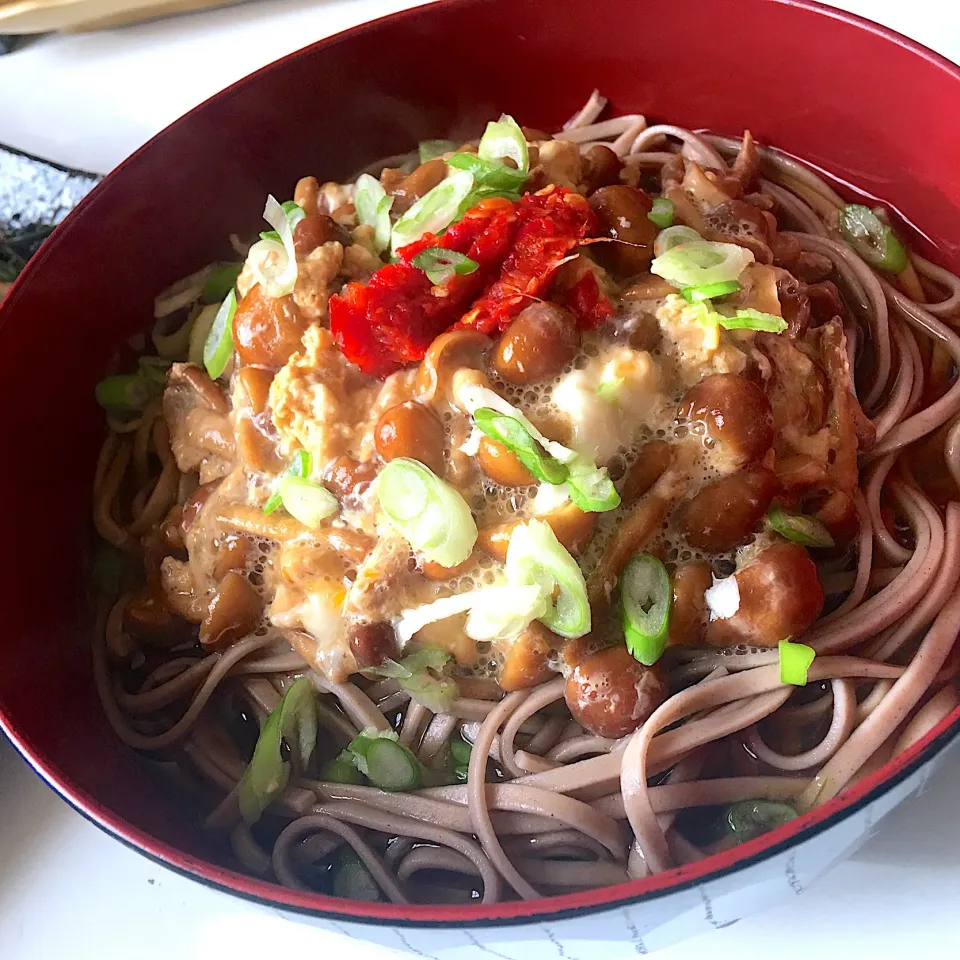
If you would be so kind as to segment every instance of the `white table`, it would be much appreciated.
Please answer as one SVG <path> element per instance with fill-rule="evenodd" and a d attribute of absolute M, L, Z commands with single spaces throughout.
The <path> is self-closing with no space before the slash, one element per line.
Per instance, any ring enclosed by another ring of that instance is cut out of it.
<path fill-rule="evenodd" d="M 0 958 L 7 960 L 207 960 L 342 955 L 343 943 L 336 937 L 209 890 L 162 869 L 110 839 L 59 801 L 0 737 Z M 258 3 L 101 34 L 45 38 L 0 61 L 0 141 L 68 164 L 105 172 L 178 115 L 246 73 L 304 44 L 367 19 L 415 4 L 410 0 L 266 0 Z M 662 960 L 803 960 L 869 956 L 874 960 L 926 956 L 934 960 L 959 957 L 957 913 L 960 902 L 960 763 L 939 772 L 924 795 L 894 812 L 862 851 L 796 900 L 777 909 L 661 952 Z M 836 5 L 870 15 L 960 62 L 960 9 L 947 10 L 938 0 L 847 0 Z M 353 960 L 385 960 L 384 950 L 352 943 Z M 631 953 L 628 944 L 610 960 Z"/>

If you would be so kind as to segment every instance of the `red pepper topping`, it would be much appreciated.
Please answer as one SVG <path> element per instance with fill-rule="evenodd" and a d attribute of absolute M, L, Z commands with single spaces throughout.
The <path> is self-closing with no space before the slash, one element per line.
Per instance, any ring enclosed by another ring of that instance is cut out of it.
<path fill-rule="evenodd" d="M 595 273 L 591 270 L 586 270 L 566 294 L 566 306 L 576 315 L 580 328 L 593 329 L 614 315 L 615 311 L 609 300 L 600 290 Z"/>
<path fill-rule="evenodd" d="M 400 262 L 379 269 L 367 284 L 349 283 L 329 304 L 331 330 L 343 354 L 369 376 L 385 376 L 403 366 L 419 361 L 435 338 L 459 321 L 487 333 L 503 330 L 530 297 L 538 297 L 545 291 L 558 267 L 582 238 L 596 232 L 597 222 L 584 197 L 565 189 L 551 186 L 515 202 L 502 198 L 485 199 L 439 237 L 430 233 L 397 251 Z M 409 262 L 423 250 L 438 246 L 461 253 L 478 263 L 478 269 L 471 274 L 452 277 L 444 286 L 433 287 L 424 273 Z M 592 318 L 599 308 L 595 303 L 588 315 Z"/>

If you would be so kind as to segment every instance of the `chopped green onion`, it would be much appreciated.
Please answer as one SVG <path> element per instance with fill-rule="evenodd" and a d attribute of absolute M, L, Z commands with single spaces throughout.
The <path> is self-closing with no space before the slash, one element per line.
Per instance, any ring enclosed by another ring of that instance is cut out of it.
<path fill-rule="evenodd" d="M 217 265 L 207 278 L 203 288 L 202 299 L 208 304 L 220 304 L 235 286 L 243 267 L 243 263 L 222 263 Z"/>
<path fill-rule="evenodd" d="M 784 640 L 779 642 L 780 683 L 802 686 L 806 685 L 808 669 L 815 659 L 815 651 L 810 647 L 801 643 L 793 643 L 788 640 Z"/>
<path fill-rule="evenodd" d="M 278 298 L 292 293 L 298 276 L 295 247 L 293 241 L 293 231 L 298 222 L 306 216 L 304 210 L 291 201 L 280 205 L 273 196 L 268 196 L 263 215 L 274 229 L 273 233 L 262 235 L 261 239 L 250 248 L 246 263 L 250 268 L 254 279 L 268 297 Z"/>
<path fill-rule="evenodd" d="M 151 401 L 162 395 L 162 386 L 152 378 L 138 373 L 107 376 L 96 385 L 95 394 L 98 404 L 110 413 L 124 415 L 142 412 Z"/>
<path fill-rule="evenodd" d="M 736 244 L 697 240 L 688 240 L 670 248 L 653 260 L 650 267 L 651 272 L 681 287 L 694 287 L 737 279 L 745 267 L 755 260 L 753 252 Z"/>
<path fill-rule="evenodd" d="M 337 512 L 339 505 L 336 497 L 322 485 L 311 480 L 291 475 L 280 478 L 277 489 L 285 508 L 289 514 L 309 529 L 316 529 L 321 526 L 322 522 Z"/>
<path fill-rule="evenodd" d="M 316 746 L 318 723 L 312 684 L 306 677 L 301 677 L 291 685 L 276 708 L 271 713 L 262 727 L 252 758 L 237 788 L 237 799 L 241 815 L 247 824 L 255 823 L 272 801 L 282 794 L 289 780 L 291 769 L 294 761 L 300 771 L 305 769 Z M 283 749 L 284 741 L 289 749 L 289 759 L 284 760 Z"/>
<path fill-rule="evenodd" d="M 647 215 L 648 219 L 661 228 L 668 228 L 672 225 L 675 211 L 674 204 L 671 200 L 663 197 L 653 198 L 652 209 Z"/>
<path fill-rule="evenodd" d="M 448 165 L 457 169 L 469 171 L 473 175 L 476 186 L 501 191 L 517 191 L 525 182 L 528 178 L 528 173 L 505 165 L 498 161 L 484 159 L 475 154 L 459 153 L 449 159 Z"/>
<path fill-rule="evenodd" d="M 332 892 L 334 896 L 346 899 L 370 902 L 378 902 L 383 900 L 383 896 L 373 876 L 357 855 L 351 850 L 340 853 L 333 877 Z"/>
<path fill-rule="evenodd" d="M 781 826 L 797 818 L 798 814 L 792 807 L 784 803 L 760 799 L 739 801 L 729 807 L 726 817 L 726 826 L 736 843 L 744 843 Z"/>
<path fill-rule="evenodd" d="M 661 561 L 650 555 L 641 555 L 631 559 L 624 569 L 619 581 L 621 597 L 622 619 L 627 648 L 637 661 L 648 666 L 654 664 L 663 653 L 667 645 L 672 601 L 672 589 L 669 574 Z"/>
<path fill-rule="evenodd" d="M 397 680 L 402 688 L 421 704 L 436 713 L 446 713 L 457 695 L 457 685 L 453 679 L 440 675 L 451 656 L 438 648 L 424 647 L 398 660 L 388 659 L 378 666 L 364 670 L 364 674 Z"/>
<path fill-rule="evenodd" d="M 454 760 L 459 764 L 468 764 L 470 760 L 472 749 L 472 745 L 458 736 L 450 741 L 450 750 Z"/>
<path fill-rule="evenodd" d="M 383 512 L 389 524 L 429 561 L 450 567 L 460 564 L 470 556 L 478 536 L 477 526 L 468 505 L 457 490 L 439 478 L 428 468 L 416 460 L 400 458 L 388 462 L 375 480 L 375 489 Z"/>
<path fill-rule="evenodd" d="M 353 755 L 349 750 L 345 749 L 321 768 L 319 776 L 320 780 L 349 784 L 360 784 L 364 783 L 364 778 L 354 762 Z"/>
<path fill-rule="evenodd" d="M 900 273 L 906 268 L 908 260 L 905 248 L 892 229 L 886 224 L 868 207 L 858 204 L 850 204 L 841 208 L 838 215 L 839 228 L 846 242 L 872 267 L 893 273 Z"/>
<path fill-rule="evenodd" d="M 208 374 L 215 380 L 221 377 L 232 356 L 234 348 L 232 328 L 237 306 L 236 291 L 231 290 L 221 305 L 212 323 L 203 348 L 203 361 Z"/>
<path fill-rule="evenodd" d="M 686 287 L 680 290 L 680 294 L 690 303 L 696 303 L 733 293 L 741 289 L 741 284 L 735 280 L 731 280 L 694 287 Z"/>
<path fill-rule="evenodd" d="M 418 149 L 420 163 L 423 164 L 429 161 L 453 152 L 457 149 L 457 144 L 453 141 L 441 139 L 431 139 L 420 142 Z"/>
<path fill-rule="evenodd" d="M 302 478 L 309 478 L 312 472 L 312 458 L 308 450 L 301 447 L 294 455 L 288 471 L 291 476 Z"/>
<path fill-rule="evenodd" d="M 789 540 L 808 547 L 827 548 L 835 545 L 834 539 L 825 525 L 818 519 L 787 510 L 782 507 L 776 505 L 770 508 L 767 517 L 770 527 L 782 536 Z"/>
<path fill-rule="evenodd" d="M 397 741 L 397 735 L 392 729 L 371 735 L 371 731 L 365 731 L 352 741 L 347 748 L 354 756 L 358 769 L 379 789 L 395 792 L 417 789 L 422 783 L 421 765 L 413 753 Z"/>
<path fill-rule="evenodd" d="M 536 584 L 542 588 L 547 599 L 547 611 L 539 619 L 554 632 L 566 638 L 577 638 L 589 632 L 591 625 L 591 615 L 584 577 L 576 561 L 560 543 L 548 524 L 540 520 L 528 520 L 513 531 L 507 551 L 506 572 L 508 581 L 513 584 Z"/>
<path fill-rule="evenodd" d="M 745 308 L 736 311 L 731 317 L 720 313 L 716 313 L 716 321 L 719 325 L 728 330 L 743 329 L 768 332 L 780 334 L 789 326 L 784 319 L 775 315 L 766 313 L 750 308 Z"/>
<path fill-rule="evenodd" d="M 512 117 L 503 113 L 498 122 L 489 122 L 478 146 L 478 155 L 482 160 L 501 161 L 505 158 L 511 158 L 516 164 L 518 171 L 526 174 L 529 169 L 529 155 L 526 139 L 520 127 Z"/>
<path fill-rule="evenodd" d="M 369 174 L 361 174 L 357 180 L 354 201 L 359 223 L 375 228 L 374 245 L 376 252 L 381 253 L 389 246 L 391 230 L 390 212 L 395 198 L 387 195 L 381 183 Z"/>
<path fill-rule="evenodd" d="M 480 431 L 515 454 L 522 464 L 536 479 L 555 485 L 560 484 L 567 480 L 570 472 L 567 466 L 542 450 L 540 446 L 521 421 L 486 407 L 475 410 L 473 416 L 476 425 Z"/>
<path fill-rule="evenodd" d="M 674 247 L 689 242 L 702 240 L 700 234 L 686 225 L 675 225 L 662 230 L 656 237 L 654 243 L 654 250 L 655 256 L 659 257 Z"/>
<path fill-rule="evenodd" d="M 437 285 L 443 285 L 455 275 L 468 275 L 476 271 L 479 266 L 477 262 L 461 253 L 440 247 L 432 247 L 424 250 L 411 260 L 413 265 L 424 271 L 432 284 Z"/>
<path fill-rule="evenodd" d="M 621 499 L 610 478 L 606 468 L 599 468 L 589 459 L 579 457 L 569 463 L 569 476 L 567 482 L 570 498 L 583 512 L 605 512 L 615 509 L 620 505 Z"/>
<path fill-rule="evenodd" d="M 269 515 L 276 511 L 281 506 L 283 502 L 281 494 L 279 492 L 275 491 L 267 500 L 263 508 L 264 515 Z"/>
<path fill-rule="evenodd" d="M 474 176 L 467 171 L 457 171 L 425 194 L 394 224 L 392 232 L 392 250 L 395 254 L 398 249 L 419 239 L 427 232 L 439 233 L 446 229 L 457 216 L 462 202 L 474 187 Z"/>

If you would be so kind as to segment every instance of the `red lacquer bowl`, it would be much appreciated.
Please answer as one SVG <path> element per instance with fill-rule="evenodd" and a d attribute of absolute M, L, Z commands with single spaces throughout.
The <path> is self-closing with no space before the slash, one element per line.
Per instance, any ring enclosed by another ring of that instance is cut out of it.
<path fill-rule="evenodd" d="M 30 762 L 67 801 L 115 836 L 168 866 L 229 892 L 333 924 L 359 937 L 435 955 L 484 947 L 508 959 L 540 950 L 578 957 L 608 952 L 610 941 L 632 941 L 636 950 L 731 920 L 802 887 L 867 836 L 871 824 L 924 782 L 960 723 L 956 713 L 911 750 L 817 811 L 733 851 L 650 879 L 583 894 L 471 909 L 358 903 L 293 892 L 234 873 L 216 862 L 208 842 L 113 735 L 102 716 L 92 679 L 85 587 L 89 562 L 91 477 L 103 427 L 92 389 L 116 343 L 150 324 L 152 297 L 169 283 L 228 251 L 228 233 L 254 231 L 267 192 L 288 197 L 300 175 L 345 176 L 378 157 L 407 150 L 420 139 L 476 131 L 482 122 L 506 109 L 529 126 L 554 129 L 598 86 L 616 109 L 735 135 L 748 126 L 758 139 L 803 157 L 866 194 L 882 198 L 920 228 L 942 263 L 960 271 L 960 142 L 949 119 L 960 114 L 960 69 L 921 47 L 863 20 L 812 4 L 764 0 L 447 0 L 361 27 L 303 50 L 238 83 L 165 130 L 103 182 L 49 239 L 0 308 L 0 435 L 4 443 L 2 479 L 5 621 L 0 638 L 0 723 Z"/>

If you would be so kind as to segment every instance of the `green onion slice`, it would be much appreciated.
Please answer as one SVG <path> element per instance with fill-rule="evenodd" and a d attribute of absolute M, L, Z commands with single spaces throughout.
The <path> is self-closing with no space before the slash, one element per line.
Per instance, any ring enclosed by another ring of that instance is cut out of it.
<path fill-rule="evenodd" d="M 501 191 L 516 192 L 528 178 L 528 173 L 505 165 L 498 161 L 486 159 L 474 154 L 459 153 L 449 159 L 448 165 L 457 169 L 469 171 L 473 176 L 477 187 Z"/>
<path fill-rule="evenodd" d="M 850 204 L 841 208 L 838 215 L 839 228 L 846 242 L 872 267 L 893 273 L 900 273 L 906 268 L 908 260 L 905 248 L 891 228 L 886 224 L 868 207 L 858 204 Z"/>
<path fill-rule="evenodd" d="M 735 280 L 731 280 L 694 287 L 686 287 L 680 290 L 680 294 L 690 303 L 696 303 L 733 293 L 741 289 L 741 284 Z"/>
<path fill-rule="evenodd" d="M 337 512 L 339 505 L 336 497 L 319 483 L 296 476 L 288 475 L 281 478 L 278 484 L 277 491 L 287 512 L 309 529 L 316 529 L 321 526 L 322 522 Z"/>
<path fill-rule="evenodd" d="M 151 401 L 162 395 L 163 387 L 153 378 L 137 373 L 113 375 L 103 379 L 95 386 L 95 396 L 98 404 L 110 413 L 125 416 L 142 412 Z"/>
<path fill-rule="evenodd" d="M 715 319 L 722 327 L 729 330 L 743 329 L 781 334 L 789 326 L 782 317 L 748 308 L 737 310 L 731 317 L 717 312 Z"/>
<path fill-rule="evenodd" d="M 400 248 L 419 239 L 427 232 L 440 233 L 457 217 L 462 202 L 474 187 L 474 176 L 467 171 L 459 170 L 448 177 L 418 200 L 393 226 L 392 235 L 392 250 L 394 254 Z"/>
<path fill-rule="evenodd" d="M 529 169 L 529 155 L 526 139 L 520 127 L 512 117 L 503 113 L 498 121 L 489 123 L 478 145 L 478 156 L 483 160 L 498 161 L 508 157 L 516 163 L 518 171 L 526 174 Z"/>
<path fill-rule="evenodd" d="M 547 598 L 547 610 L 539 619 L 554 632 L 566 638 L 577 638 L 589 632 L 591 625 L 591 615 L 584 577 L 576 561 L 560 543 L 548 524 L 539 520 L 528 520 L 513 531 L 508 548 L 505 568 L 508 581 L 513 584 L 539 585 Z"/>
<path fill-rule="evenodd" d="M 373 227 L 375 231 L 374 246 L 377 252 L 381 253 L 389 246 L 391 231 L 390 211 L 395 198 L 387 195 L 380 181 L 368 174 L 361 174 L 356 183 L 354 203 L 359 223 Z"/>
<path fill-rule="evenodd" d="M 382 469 L 375 483 L 376 493 L 387 521 L 416 550 L 428 560 L 450 568 L 468 559 L 477 539 L 477 527 L 469 507 L 457 490 L 439 478 L 426 466 L 413 459 L 399 458 L 391 461 Z"/>
<path fill-rule="evenodd" d="M 240 273 L 243 267 L 243 263 L 217 263 L 207 278 L 203 288 L 202 297 L 203 301 L 208 304 L 220 304 L 235 286 Z"/>
<path fill-rule="evenodd" d="M 312 472 L 312 457 L 307 449 L 301 448 L 294 454 L 288 472 L 292 477 L 309 478 Z"/>
<path fill-rule="evenodd" d="M 282 794 L 289 780 L 292 764 L 296 764 L 299 770 L 305 770 L 317 743 L 318 723 L 312 684 L 306 677 L 301 677 L 292 684 L 262 727 L 252 758 L 237 788 L 237 799 L 241 815 L 247 824 L 255 823 L 272 801 Z M 282 748 L 284 741 L 289 749 L 289 759 L 284 759 Z"/>
<path fill-rule="evenodd" d="M 745 267 L 755 260 L 751 251 L 736 244 L 697 240 L 688 240 L 670 248 L 653 260 L 650 267 L 651 272 L 680 287 L 695 287 L 737 279 Z"/>
<path fill-rule="evenodd" d="M 653 199 L 651 211 L 647 215 L 648 219 L 661 228 L 668 228 L 672 225 L 675 211 L 674 204 L 671 200 L 661 197 Z"/>
<path fill-rule="evenodd" d="M 503 198 L 515 202 L 519 200 L 521 195 L 517 190 L 503 190 L 488 186 L 477 186 L 469 192 L 462 202 L 455 219 L 459 220 L 470 210 L 477 206 L 483 200 L 496 197 Z"/>
<path fill-rule="evenodd" d="M 770 508 L 767 517 L 770 527 L 782 536 L 787 539 L 807 547 L 826 548 L 836 545 L 834 539 L 825 525 L 818 519 L 787 510 L 781 506 L 775 505 Z"/>
<path fill-rule="evenodd" d="M 264 505 L 263 510 L 264 515 L 269 515 L 275 512 L 283 503 L 281 494 L 276 490 L 268 499 Z"/>
<path fill-rule="evenodd" d="M 293 231 L 297 223 L 305 217 L 305 212 L 296 204 L 289 201 L 281 206 L 272 195 L 267 198 L 263 216 L 275 230 L 271 233 L 266 234 L 249 249 L 246 263 L 250 268 L 255 281 L 269 297 L 277 298 L 293 293 L 298 273 L 293 236 Z"/>
<path fill-rule="evenodd" d="M 457 144 L 453 141 L 441 139 L 431 139 L 420 142 L 418 149 L 420 165 L 429 161 L 453 152 L 457 149 Z"/>
<path fill-rule="evenodd" d="M 357 855 L 351 850 L 342 852 L 338 858 L 333 877 L 332 892 L 334 896 L 356 901 L 378 902 L 383 900 L 383 896 L 373 876 Z"/>
<path fill-rule="evenodd" d="M 319 778 L 325 781 L 347 784 L 360 784 L 364 783 L 364 778 L 354 762 L 354 755 L 346 748 L 333 759 L 324 764 L 320 771 Z"/>
<path fill-rule="evenodd" d="M 419 702 L 435 713 L 446 713 L 457 695 L 457 687 L 454 680 L 441 674 L 450 659 L 450 655 L 444 651 L 431 647 L 423 647 L 398 660 L 388 659 L 378 666 L 364 670 L 364 674 L 397 680 L 403 689 Z"/>
<path fill-rule="evenodd" d="M 531 474 L 539 480 L 556 485 L 565 482 L 570 474 L 569 467 L 543 450 L 522 422 L 488 407 L 475 409 L 473 416 L 474 421 L 479 430 L 514 453 Z"/>
<path fill-rule="evenodd" d="M 784 640 L 779 642 L 780 683 L 802 686 L 806 686 L 808 669 L 815 659 L 815 651 L 810 647 L 801 643 L 793 643 L 788 640 Z"/>
<path fill-rule="evenodd" d="M 172 365 L 172 361 L 163 357 L 155 356 L 141 356 L 138 360 L 138 371 L 140 375 L 147 379 L 152 381 L 161 387 L 165 386 L 167 373 Z"/>
<path fill-rule="evenodd" d="M 624 569 L 619 581 L 621 597 L 622 620 L 627 648 L 637 661 L 646 665 L 653 665 L 660 657 L 667 646 L 672 599 L 672 589 L 669 575 L 663 563 L 655 557 L 645 554 L 631 559 Z"/>
<path fill-rule="evenodd" d="M 213 321 L 203 347 L 203 363 L 209 375 L 215 380 L 222 375 L 233 354 L 234 345 L 232 329 L 234 316 L 237 308 L 236 290 L 231 290 L 221 305 Z"/>
<path fill-rule="evenodd" d="M 411 260 L 413 265 L 424 271 L 432 284 L 437 285 L 444 284 L 455 275 L 468 275 L 476 271 L 479 266 L 477 262 L 461 253 L 440 247 L 432 247 L 424 250 Z"/>
<path fill-rule="evenodd" d="M 675 225 L 662 230 L 656 237 L 654 243 L 654 256 L 659 257 L 674 247 L 683 244 L 694 241 L 702 241 L 702 237 L 693 229 L 684 225 Z"/>
<path fill-rule="evenodd" d="M 606 512 L 617 508 L 621 504 L 621 499 L 610 478 L 606 468 L 599 468 L 591 460 L 579 457 L 569 463 L 569 476 L 567 482 L 570 498 L 584 512 Z"/>
<path fill-rule="evenodd" d="M 376 731 L 369 729 L 363 732 L 348 745 L 347 750 L 354 755 L 356 766 L 373 784 L 381 789 L 394 792 L 416 789 L 423 783 L 420 763 L 411 751 L 397 741 L 397 734 L 394 730 Z"/>
<path fill-rule="evenodd" d="M 792 807 L 784 803 L 760 799 L 739 801 L 729 807 L 726 816 L 726 826 L 735 843 L 744 843 L 781 826 L 797 818 L 798 814 Z"/>

